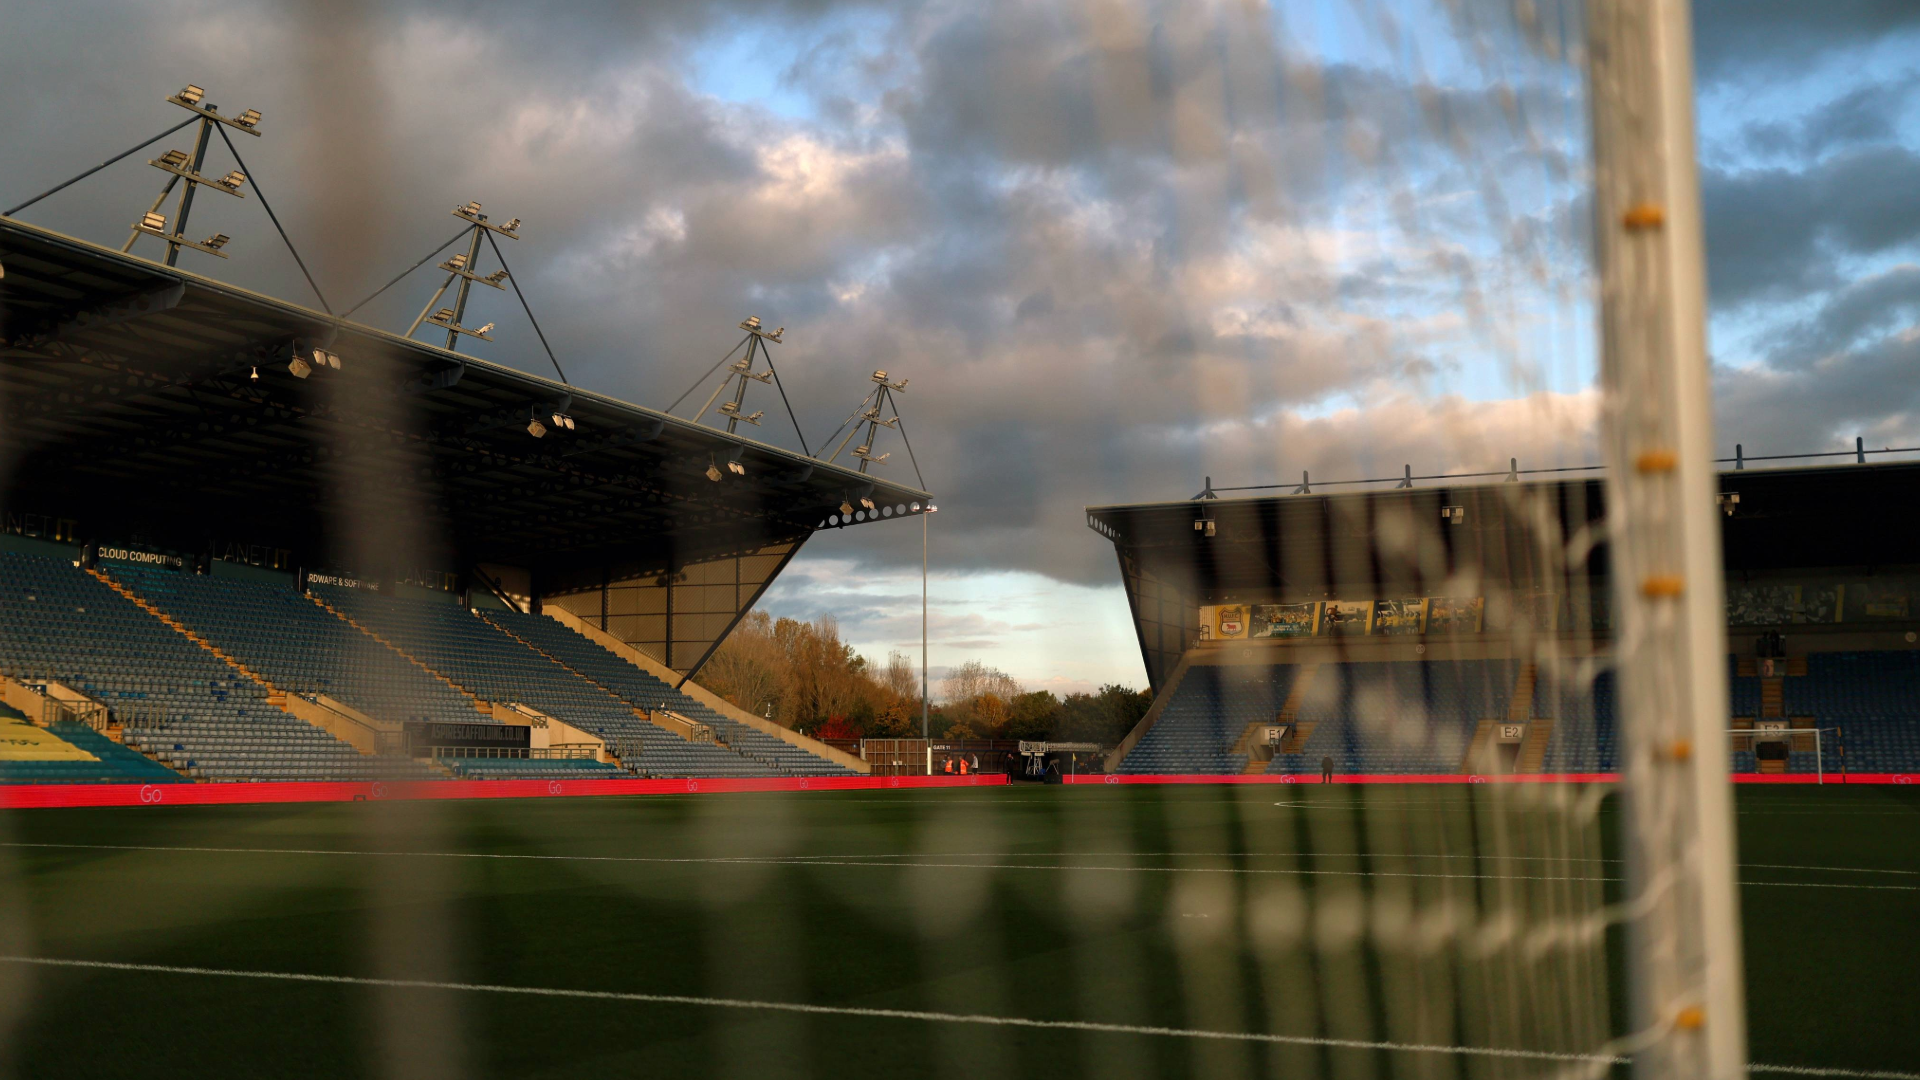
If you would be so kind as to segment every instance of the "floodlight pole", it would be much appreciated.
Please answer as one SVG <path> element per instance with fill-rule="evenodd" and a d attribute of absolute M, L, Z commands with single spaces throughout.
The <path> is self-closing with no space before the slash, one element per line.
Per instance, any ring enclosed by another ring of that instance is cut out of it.
<path fill-rule="evenodd" d="M 1710 381 L 1706 348 L 1704 258 L 1695 141 L 1688 0 L 1591 0 L 1588 9 L 1589 60 L 1607 484 L 1606 512 L 1614 591 L 1627 869 L 1629 963 L 1635 1074 L 1649 1080 L 1739 1080 L 1747 1075 L 1741 936 L 1733 862 L 1734 835 L 1725 730 L 1728 706 L 1723 572 L 1712 457 Z"/>
<path fill-rule="evenodd" d="M 187 222 L 198 185 L 189 181 L 181 193 L 177 207 L 172 240 L 168 241 L 168 250 L 164 261 L 167 266 L 176 266 L 185 235 Z M 189 169 L 195 176 L 201 173 L 212 132 L 213 120 L 202 117 Z"/>
<path fill-rule="evenodd" d="M 454 275 L 459 281 L 450 322 L 452 326 L 464 325 L 462 321 L 472 282 L 471 278 L 461 275 Z M 471 230 L 464 266 L 470 274 L 474 271 L 484 228 L 476 223 Z M 452 328 L 447 330 L 446 349 L 454 351 L 460 333 Z"/>
<path fill-rule="evenodd" d="M 921 514 L 923 527 L 922 663 L 922 740 L 930 740 L 930 710 L 928 652 L 928 519 L 933 507 L 929 503 Z"/>
<path fill-rule="evenodd" d="M 739 376 L 732 400 L 734 408 L 728 413 L 727 430 L 728 434 L 734 434 L 741 419 L 739 411 L 743 404 L 756 349 L 765 349 L 758 332 L 750 332 L 747 354 L 744 359 L 746 368 Z"/>

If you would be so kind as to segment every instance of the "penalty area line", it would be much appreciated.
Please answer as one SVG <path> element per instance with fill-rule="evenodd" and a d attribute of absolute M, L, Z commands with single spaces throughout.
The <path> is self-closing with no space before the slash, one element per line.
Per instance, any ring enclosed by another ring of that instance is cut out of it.
<path fill-rule="evenodd" d="M 850 1006 L 838 1006 L 687 995 L 379 978 L 43 957 L 0 955 L 0 962 L 55 968 L 102 970 L 201 977 L 562 998 L 877 1019 L 1223 1041 L 1315 1046 L 1328 1048 L 1605 1065 L 1630 1065 L 1632 1059 L 1615 1055 L 1332 1038 L 1096 1022 Z M 1856 1080 L 1920 1080 L 1920 1073 L 1764 1064 L 1752 1064 L 1749 1072 Z"/>

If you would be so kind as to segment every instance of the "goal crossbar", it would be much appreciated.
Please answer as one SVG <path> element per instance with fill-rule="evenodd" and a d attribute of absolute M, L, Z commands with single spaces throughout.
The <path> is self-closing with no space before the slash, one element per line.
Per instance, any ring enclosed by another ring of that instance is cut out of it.
<path fill-rule="evenodd" d="M 1814 745 L 1816 784 L 1824 785 L 1823 747 L 1822 736 L 1828 733 L 1838 733 L 1838 727 L 1813 728 L 1754 728 L 1728 729 L 1727 734 L 1733 737 L 1729 744 L 1729 752 L 1753 752 L 1759 742 L 1783 741 L 1792 736 L 1812 736 Z M 1736 745 L 1733 740 L 1744 739 L 1747 745 Z"/>

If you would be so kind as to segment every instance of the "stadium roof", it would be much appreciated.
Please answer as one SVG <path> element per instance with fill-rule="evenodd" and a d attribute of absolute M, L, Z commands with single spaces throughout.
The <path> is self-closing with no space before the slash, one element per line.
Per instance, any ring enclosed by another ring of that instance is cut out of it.
<path fill-rule="evenodd" d="M 1255 601 L 1421 595 L 1450 581 L 1497 582 L 1510 590 L 1553 590 L 1572 576 L 1599 582 L 1609 573 L 1603 532 L 1604 482 L 1598 472 L 1574 479 L 1485 483 L 1088 507 L 1088 525 L 1114 543 L 1150 679 L 1157 688 L 1185 648 L 1198 605 Z M 1724 556 L 1730 578 L 1762 578 L 1771 573 L 1811 570 L 1872 573 L 1920 564 L 1913 542 L 1920 514 L 1920 462 L 1898 462 L 1729 471 L 1719 474 L 1719 492 L 1740 495 L 1732 514 L 1721 518 Z M 1442 508 L 1459 508 L 1458 521 L 1441 519 Z"/>
<path fill-rule="evenodd" d="M 296 549 L 312 560 L 355 550 L 341 533 L 423 537 L 412 547 L 457 569 L 483 562 L 527 567 L 543 591 L 656 572 L 924 507 L 927 493 L 676 417 L 335 317 L 9 219 L 0 219 L 0 483 L 9 511 L 78 517 L 90 537 L 151 541 L 187 553 L 215 541 L 238 541 Z M 339 357 L 342 365 L 294 378 L 288 360 L 317 346 Z M 573 417 L 578 428 L 532 438 L 527 421 L 558 411 Z M 840 517 L 839 505 L 864 497 L 881 509 Z"/>
<path fill-rule="evenodd" d="M 1203 591 L 1282 587 L 1317 589 L 1355 581 L 1350 573 L 1337 569 L 1343 547 L 1363 554 L 1354 568 L 1364 580 L 1380 580 L 1382 515 L 1410 510 L 1424 533 L 1442 544 L 1451 567 L 1470 559 L 1487 572 L 1487 559 L 1509 555 L 1515 495 L 1526 491 L 1546 495 L 1560 511 L 1561 536 L 1603 516 L 1603 480 L 1598 474 L 1560 480 L 1488 483 L 1087 507 L 1088 525 L 1120 546 L 1188 564 Z M 1724 551 L 1729 570 L 1734 573 L 1803 568 L 1874 567 L 1920 564 L 1911 539 L 1920 523 L 1920 461 L 1727 471 L 1719 474 L 1719 491 L 1741 494 L 1733 514 L 1723 518 Z M 1466 509 L 1461 525 L 1438 528 L 1440 507 L 1458 505 Z M 1603 546 L 1589 563 L 1595 575 L 1606 572 Z M 1310 559 L 1281 558 L 1281 549 L 1313 551 Z M 1214 519 L 1214 536 L 1194 528 L 1195 520 Z"/>

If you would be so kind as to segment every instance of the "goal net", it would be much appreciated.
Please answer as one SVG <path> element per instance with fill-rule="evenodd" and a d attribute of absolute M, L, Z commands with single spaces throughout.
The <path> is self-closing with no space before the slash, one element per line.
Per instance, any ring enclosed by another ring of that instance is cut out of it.
<path fill-rule="evenodd" d="M 1839 731 L 1835 728 L 1774 726 L 1762 723 L 1750 727 L 1729 729 L 1730 771 L 1736 778 L 1746 779 L 1772 777 L 1809 778 L 1820 784 L 1843 777 L 1845 762 L 1837 738 Z"/>
<path fill-rule="evenodd" d="M 1686 0 L 1278 0 L 1261 3 L 1015 2 L 852 12 L 826 25 L 786 72 L 758 58 L 785 30 L 738 39 L 702 78 L 764 87 L 777 107 L 723 107 L 657 73 L 607 75 L 608 100 L 522 96 L 500 104 L 526 197 L 552 189 L 529 161 L 587 177 L 633 165 L 570 165 L 600 135 L 682 146 L 686 159 L 727 163 L 724 182 L 635 144 L 661 201 L 551 265 L 623 301 L 599 306 L 686 345 L 675 304 L 720 291 L 772 305 L 797 361 L 887 369 L 950 400 L 921 447 L 930 487 L 959 476 L 915 555 L 981 572 L 947 613 L 949 660 L 996 633 L 1072 637 L 1050 740 L 1125 736 L 1107 771 L 1059 785 L 688 796 L 514 812 L 449 803 L 363 804 L 239 825 L 181 814 L 126 867 L 226 859 L 152 889 L 152 927 L 200 926 L 198 911 L 353 910 L 352 924 L 290 921 L 209 966 L 334 970 L 333 955 L 364 958 L 363 1051 L 391 1075 L 467 1076 L 545 1044 L 645 1046 L 704 1076 L 755 1077 L 797 1070 L 1000 1076 L 1064 1060 L 1102 1077 L 1640 1077 L 1733 1080 L 1746 1074 L 1729 772 L 1828 778 L 1835 766 L 1820 730 L 1729 731 L 1727 625 L 1716 518 Z M 391 465 L 356 457 L 327 523 L 349 560 L 390 560 L 433 530 L 379 488 Z M 537 402 L 481 399 L 448 433 L 528 426 L 527 461 L 572 471 L 566 387 Z M 848 610 L 891 604 L 898 551 L 834 547 L 812 586 Z M 685 451 L 671 483 L 749 503 L 785 498 L 754 445 L 732 457 Z M 547 671 L 487 691 L 501 703 L 554 686 L 556 716 L 585 699 L 593 721 L 667 740 L 575 666 Z M 320 398 L 325 412 L 411 446 L 423 385 L 391 383 L 376 400 Z M 1034 695 L 981 695 L 940 722 L 1019 733 Z M 1133 693 L 1081 693 L 1137 653 L 1155 704 L 1134 724 Z M 1049 580 L 1052 622 L 1008 615 L 1027 579 L 994 575 L 998 558 Z M 393 52 L 414 72 L 493 55 L 476 25 L 457 51 Z M 736 566 L 705 619 L 715 649 L 751 589 Z M 26 1015 L 29 983 L 0 970 L 0 1039 Z M 580 472 L 580 492 L 622 500 L 649 476 Z M 0 846 L 0 909 L 18 895 L 29 848 Z M 809 692 L 843 721 L 866 702 L 824 678 Z M 687 571 L 676 554 L 656 574 L 668 627 Z M 743 253 L 721 270 L 671 262 L 702 243 Z M 485 995 L 537 987 L 523 1027 Z M 577 433 L 611 449 L 657 439 L 651 431 Z M 46 825 L 5 822 L 0 844 L 39 844 Z M 820 231 L 859 257 L 808 263 Z M 555 537 L 586 529 L 584 505 L 551 514 Z M 908 675 L 895 736 L 925 714 Z M 825 402 L 780 390 L 785 412 L 827 414 Z M 838 514 L 877 512 L 851 477 Z M 728 138 L 673 142 L 715 115 Z M 382 616 L 431 642 L 429 615 Z M 545 515 L 534 488 L 495 495 Z M 820 516 L 797 515 L 791 555 Z M 37 912 L 91 909 L 62 895 Z M 328 967 L 295 946 L 324 940 Z"/>

